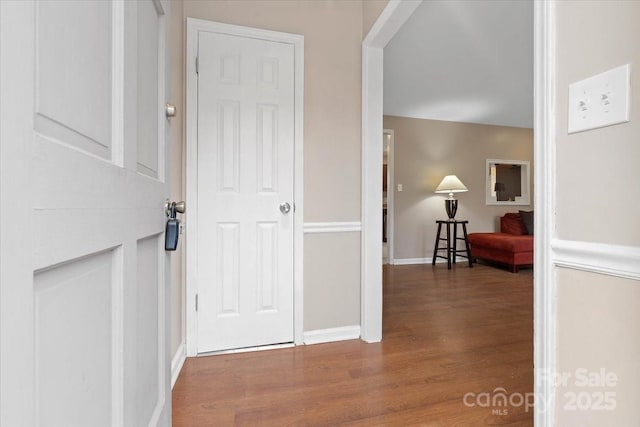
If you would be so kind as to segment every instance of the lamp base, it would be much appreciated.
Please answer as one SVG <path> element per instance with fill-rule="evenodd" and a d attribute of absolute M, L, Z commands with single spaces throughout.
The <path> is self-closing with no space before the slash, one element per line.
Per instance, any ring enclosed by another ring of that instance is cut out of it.
<path fill-rule="evenodd" d="M 445 208 L 448 216 L 450 220 L 454 220 L 457 210 L 458 204 L 458 200 L 454 199 L 446 199 L 445 202 Z"/>

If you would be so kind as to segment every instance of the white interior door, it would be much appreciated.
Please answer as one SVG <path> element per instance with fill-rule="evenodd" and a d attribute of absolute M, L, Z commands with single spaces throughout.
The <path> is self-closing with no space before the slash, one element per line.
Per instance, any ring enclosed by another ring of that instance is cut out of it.
<path fill-rule="evenodd" d="M 198 353 L 289 342 L 294 340 L 294 75 L 294 45 L 241 36 L 201 31 L 198 36 L 197 115 L 197 181 Z"/>
<path fill-rule="evenodd" d="M 74 426 L 170 425 L 170 403 L 166 279 L 167 257 L 163 249 L 164 203 L 168 194 L 165 147 L 164 88 L 165 53 L 164 30 L 166 4 L 152 0 L 132 2 L 112 1 L 40 1 L 0 2 L 0 37 L 1 91 L 0 128 L 2 133 L 0 203 L 1 245 L 0 260 L 1 288 L 1 377 L 0 424 L 9 426 L 28 425 Z"/>

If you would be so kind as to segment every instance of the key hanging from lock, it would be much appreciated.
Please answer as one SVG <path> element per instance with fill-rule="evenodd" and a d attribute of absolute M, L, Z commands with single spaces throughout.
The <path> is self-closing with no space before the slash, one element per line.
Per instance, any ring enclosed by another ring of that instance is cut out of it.
<path fill-rule="evenodd" d="M 171 202 L 169 209 L 169 217 L 167 220 L 165 232 L 165 251 L 174 251 L 177 249 L 179 234 L 180 225 L 180 221 L 176 217 L 176 202 Z"/>

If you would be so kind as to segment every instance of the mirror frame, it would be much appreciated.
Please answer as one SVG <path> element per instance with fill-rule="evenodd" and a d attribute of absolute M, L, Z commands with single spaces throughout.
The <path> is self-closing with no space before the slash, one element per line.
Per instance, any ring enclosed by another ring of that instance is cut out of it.
<path fill-rule="evenodd" d="M 486 205 L 516 205 L 525 206 L 531 204 L 530 189 L 530 161 L 513 160 L 491 159 L 486 159 L 486 172 L 485 176 L 486 180 L 485 186 L 486 200 Z M 491 166 L 496 164 L 521 165 L 521 197 L 516 197 L 516 201 L 498 201 L 492 193 L 491 184 Z"/>

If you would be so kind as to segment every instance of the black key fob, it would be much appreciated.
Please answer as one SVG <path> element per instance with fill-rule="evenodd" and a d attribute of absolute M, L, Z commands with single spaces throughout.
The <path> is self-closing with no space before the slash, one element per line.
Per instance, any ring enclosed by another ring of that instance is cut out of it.
<path fill-rule="evenodd" d="M 179 233 L 180 221 L 175 218 L 169 218 L 166 223 L 165 236 L 165 251 L 174 251 L 177 249 Z"/>
<path fill-rule="evenodd" d="M 177 248 L 179 236 L 180 226 L 180 221 L 176 217 L 176 203 L 172 202 L 169 208 L 169 217 L 167 220 L 165 231 L 165 251 L 175 251 Z"/>

